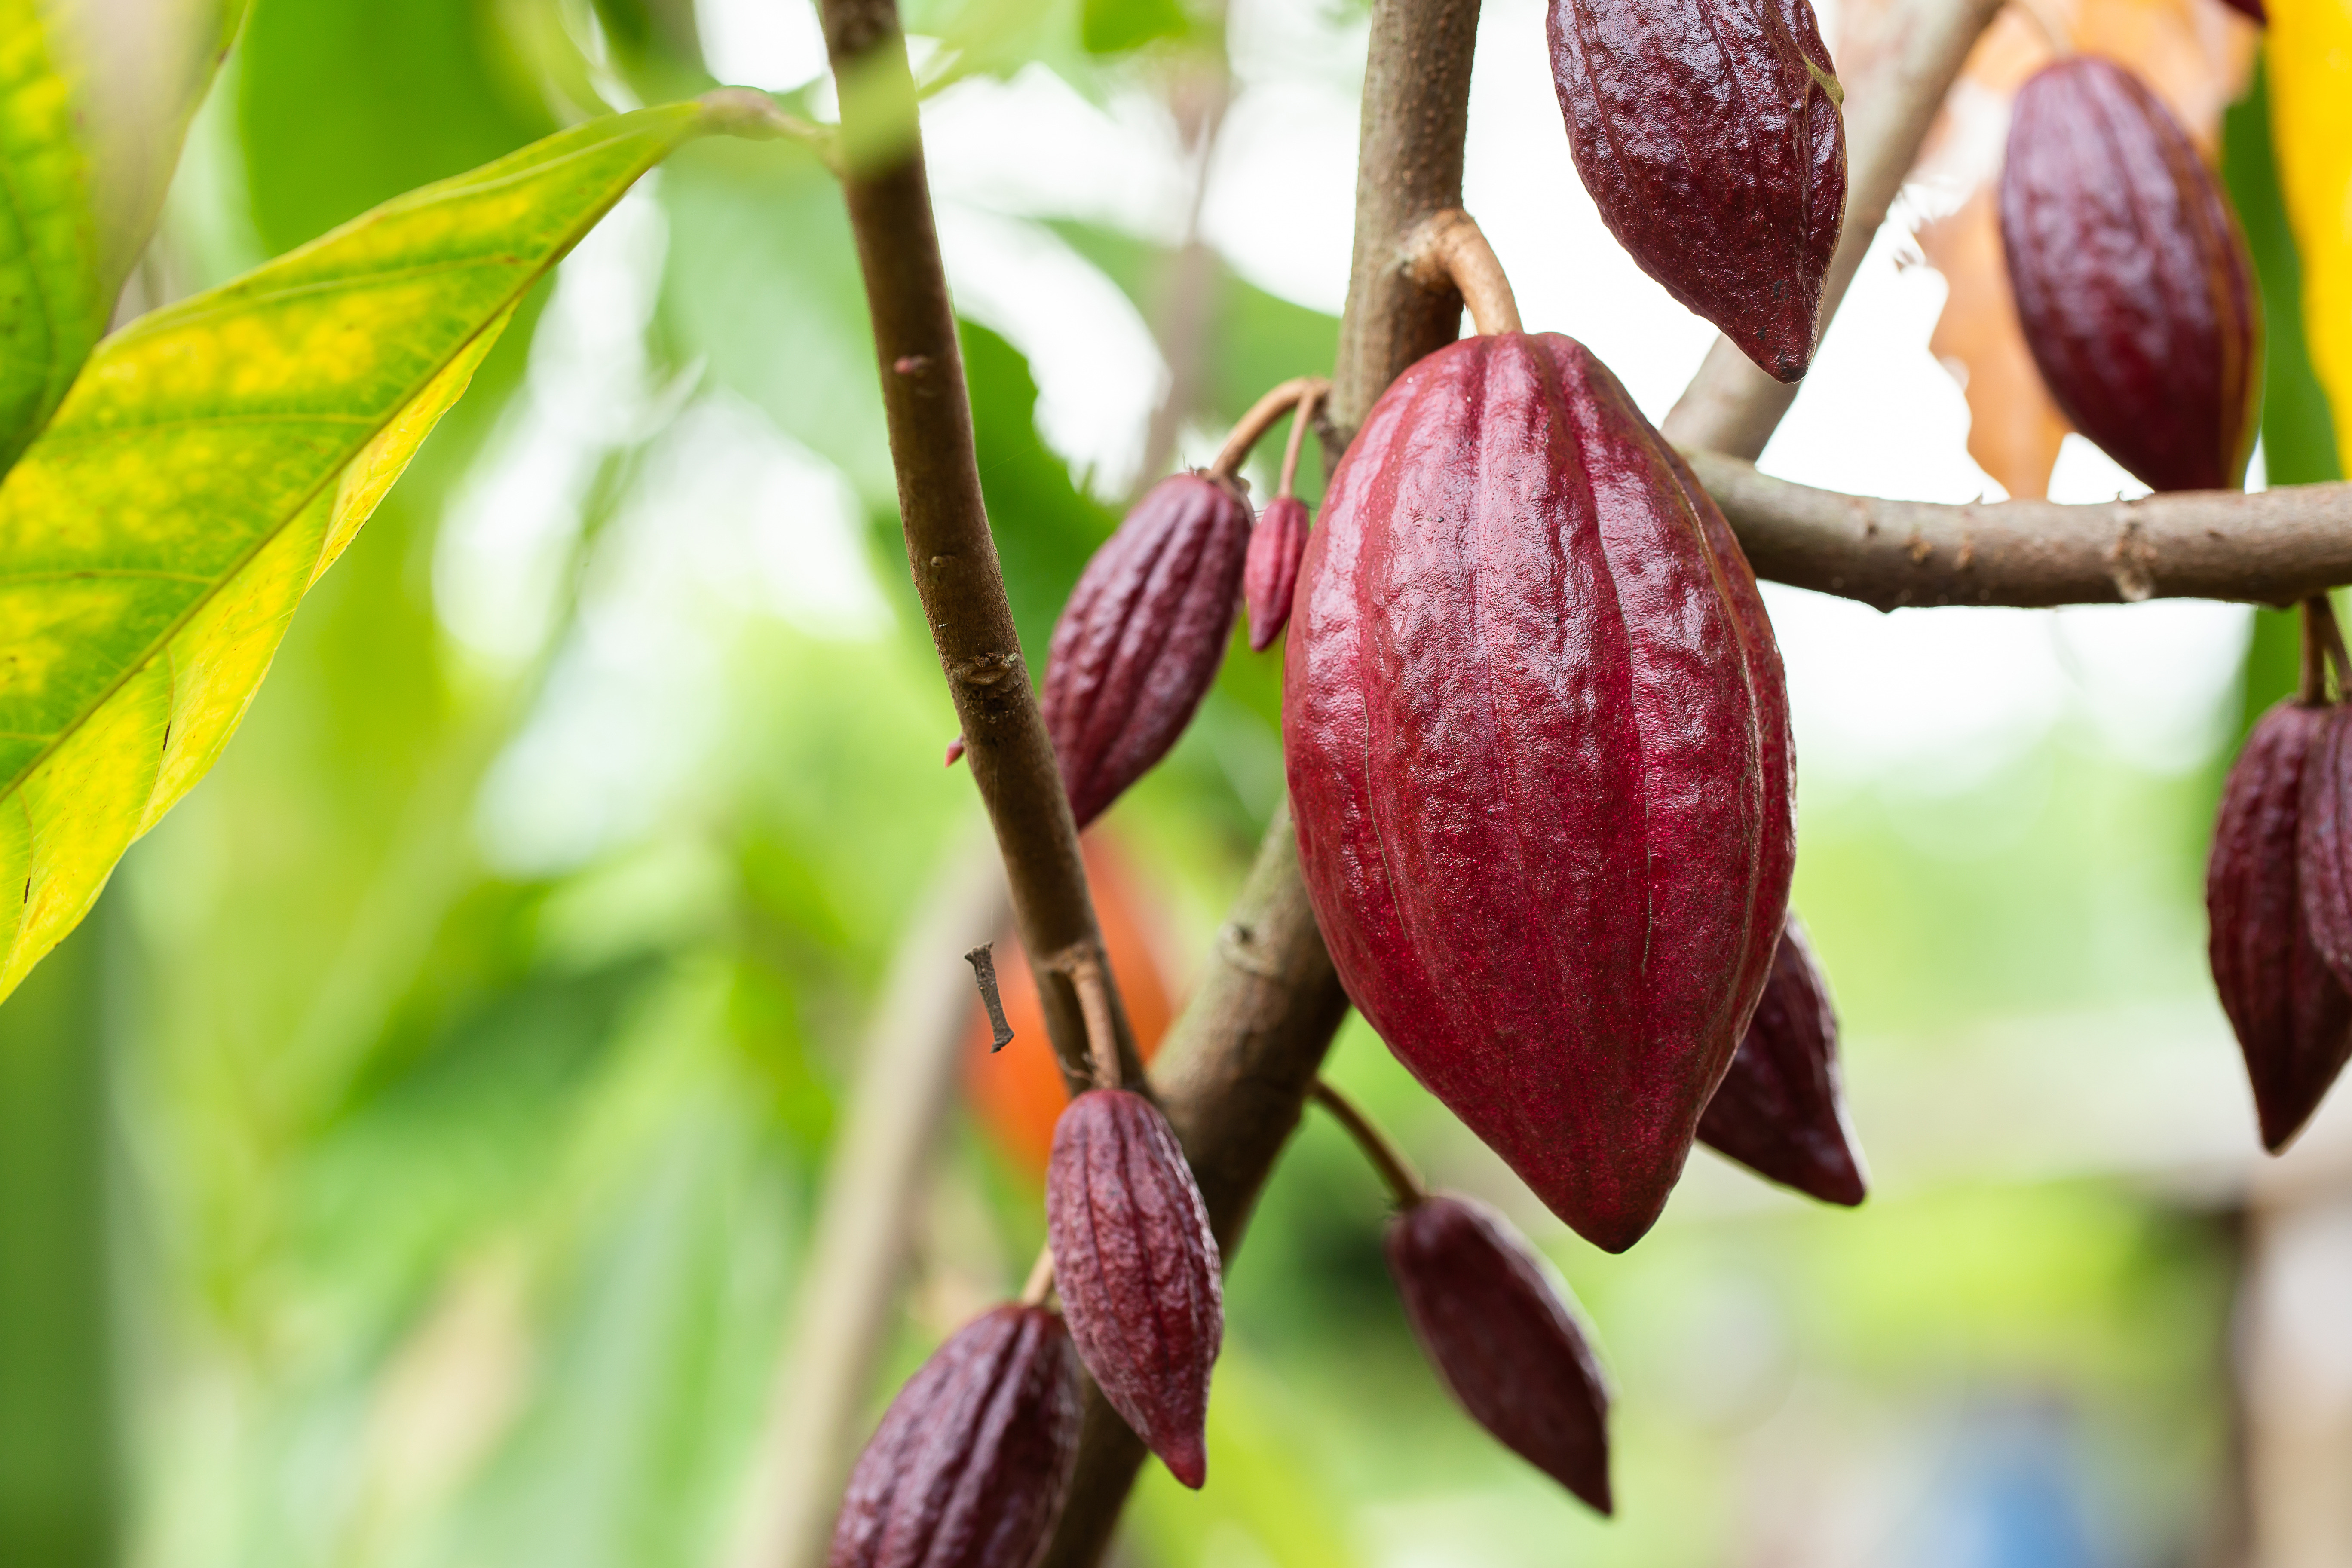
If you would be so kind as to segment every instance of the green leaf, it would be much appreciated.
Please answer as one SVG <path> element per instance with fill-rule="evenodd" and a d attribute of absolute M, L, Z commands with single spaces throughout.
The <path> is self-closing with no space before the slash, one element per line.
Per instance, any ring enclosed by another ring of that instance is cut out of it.
<path fill-rule="evenodd" d="M 122 853 L 210 767 L 243 714 L 302 595 L 343 549 L 470 377 L 520 299 L 642 174 L 687 137 L 719 128 L 716 111 L 690 102 L 589 122 L 459 177 L 407 195 L 227 286 L 144 318 L 100 346 L 47 429 L 0 487 L 0 982 L 1 996 L 82 917 Z"/>
<path fill-rule="evenodd" d="M 0 0 L 0 474 L 4 474 L 56 411 L 89 353 L 103 333 L 125 279 L 149 240 L 187 128 L 242 14 L 242 0 L 137 0 L 127 5 L 90 0 Z"/>
<path fill-rule="evenodd" d="M 71 132 L 72 106 L 67 81 L 53 62 L 32 0 L 0 0 L 0 473 L 5 473 L 61 401 L 71 378 L 104 329 L 108 309 L 99 283 L 97 239 L 90 214 L 87 160 Z"/>

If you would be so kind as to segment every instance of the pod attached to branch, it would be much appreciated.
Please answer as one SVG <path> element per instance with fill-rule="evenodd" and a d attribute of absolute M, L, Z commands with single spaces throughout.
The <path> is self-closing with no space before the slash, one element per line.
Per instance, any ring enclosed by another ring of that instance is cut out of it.
<path fill-rule="evenodd" d="M 1198 1489 L 1205 1479 L 1205 1414 L 1212 1371 L 1223 1340 L 1221 1260 L 1198 1186 L 1165 1117 L 1143 1096 L 1121 1089 L 1093 1089 L 1074 1099 L 1057 1123 L 1047 1179 L 1046 1211 L 1055 1278 L 1079 1355 L 1111 1405 L 1183 1485 Z"/>
<path fill-rule="evenodd" d="M 1651 1226 L 1683 1169 L 1699 1119 L 1738 1047 L 1780 939 L 1793 857 L 1789 721 L 1780 661 L 1752 574 L 1719 512 L 1607 370 L 1572 339 L 1508 331 L 1460 341 L 1410 367 L 1376 404 L 1336 473 L 1306 558 L 1287 652 L 1284 738 L 1303 869 L 1318 921 L 1348 993 L 1398 1057 L 1580 1234 L 1615 1252 Z"/>
<path fill-rule="evenodd" d="M 2323 600 L 2306 603 L 2303 690 L 2265 712 L 2252 728 L 2224 784 L 2209 863 L 2210 955 L 2216 990 L 2242 1049 L 2265 1148 L 2281 1151 L 2308 1120 L 2352 1053 L 2352 996 L 2317 943 L 2307 910 L 2317 908 L 2325 918 L 2338 913 L 2347 818 L 2342 779 L 2330 742 L 2347 710 L 2326 700 L 2324 650 L 2335 640 L 2333 617 Z"/>
<path fill-rule="evenodd" d="M 2003 244 L 2023 335 L 2052 396 L 2070 420 L 2125 468 L 2157 490 L 2235 488 L 2242 482 L 2257 427 L 2262 371 L 2262 314 L 2249 253 L 2222 191 L 2175 117 L 2133 73 L 2107 58 L 2075 55 L 2042 68 L 2018 91 L 1998 194 Z"/>
<path fill-rule="evenodd" d="M 827 1568 L 1034 1568 L 1063 1510 L 1076 1460 L 1081 1414 L 1077 1364 L 1061 1315 L 1037 1305 L 1006 1304 L 982 1315 L 948 1340 L 901 1389 L 853 1470 L 828 1554 Z"/>
<path fill-rule="evenodd" d="M 1765 987 L 1730 1067 L 1699 1122 L 1698 1140 L 1763 1175 L 1822 1201 L 1851 1206 L 1862 1203 L 1866 1192 L 1862 1159 L 1846 1113 L 1837 1054 L 1837 1021 L 1822 974 L 1793 911 L 1788 916 Z"/>
<path fill-rule="evenodd" d="M 1640 266 L 1685 305 L 1713 322 L 1758 365 L 1783 383 L 1803 376 L 1814 350 L 1824 280 L 1841 231 L 1847 187 L 1841 87 L 1807 0 L 1550 0 L 1549 30 L 1553 77 L 1578 172 L 1607 226 Z"/>

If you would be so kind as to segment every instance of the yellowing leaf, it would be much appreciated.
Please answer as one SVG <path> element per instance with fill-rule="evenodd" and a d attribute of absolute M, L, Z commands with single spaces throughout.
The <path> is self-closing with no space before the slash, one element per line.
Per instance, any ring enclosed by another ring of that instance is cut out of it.
<path fill-rule="evenodd" d="M 90 210 L 87 159 L 71 132 L 72 115 L 68 82 L 53 60 L 32 0 L 0 0 L 0 473 L 4 473 L 53 411 L 107 321 L 108 306 L 100 285 L 96 235 Z"/>
<path fill-rule="evenodd" d="M 47 429 L 0 486 L 0 996 L 82 917 L 121 854 L 210 766 L 244 712 L 301 596 L 351 538 L 469 378 L 521 297 L 640 175 L 685 138 L 720 126 L 717 111 L 690 102 L 583 124 L 472 173 L 407 195 L 223 288 L 145 317 L 99 347 Z"/>
<path fill-rule="evenodd" d="M 2281 184 L 2303 270 L 2304 318 L 2313 364 L 2332 408 L 2339 452 L 2352 456 L 2352 10 L 2341 0 L 2272 0 L 2266 57 L 2271 88 L 2273 132 Z"/>

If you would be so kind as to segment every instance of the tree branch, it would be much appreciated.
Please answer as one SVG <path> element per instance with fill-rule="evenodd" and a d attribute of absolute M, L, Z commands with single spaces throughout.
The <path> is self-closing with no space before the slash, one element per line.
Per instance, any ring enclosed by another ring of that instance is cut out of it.
<path fill-rule="evenodd" d="M 845 194 L 871 316 L 909 565 L 962 728 L 969 766 L 990 816 L 1005 867 L 1016 926 L 1036 974 L 1048 1031 L 1066 1080 L 1075 1094 L 1092 1081 L 1085 1024 L 1067 974 L 1047 966 L 1055 956 L 1104 955 L 1073 818 L 1023 658 L 982 499 L 955 321 L 935 227 L 916 110 L 917 98 L 894 0 L 822 0 L 821 17 L 835 79 L 842 84 L 840 135 Z M 1113 986 L 1108 998 L 1125 1077 L 1142 1078 L 1126 1013 Z"/>
<path fill-rule="evenodd" d="M 2000 0 L 1894 0 L 1875 28 L 1852 40 L 1847 52 L 1861 62 L 1847 88 L 1848 196 L 1841 237 L 1825 279 L 1820 323 L 1823 334 L 1913 164 L 1947 94 L 1979 35 L 1999 11 Z M 1777 382 L 1719 334 L 1690 385 L 1663 423 L 1663 431 L 1675 445 L 1728 453 L 1752 460 L 1759 455 L 1802 386 Z"/>
<path fill-rule="evenodd" d="M 2352 483 L 2298 486 L 2259 493 L 2190 490 L 2088 506 L 2023 500 L 1958 506 L 1851 496 L 1764 476 L 1745 461 L 1714 453 L 1685 453 L 1699 480 L 1722 507 L 1759 576 L 1852 598 L 1888 610 L 1907 605 L 1994 605 L 2032 607 L 2179 596 L 2287 605 L 2352 580 Z"/>

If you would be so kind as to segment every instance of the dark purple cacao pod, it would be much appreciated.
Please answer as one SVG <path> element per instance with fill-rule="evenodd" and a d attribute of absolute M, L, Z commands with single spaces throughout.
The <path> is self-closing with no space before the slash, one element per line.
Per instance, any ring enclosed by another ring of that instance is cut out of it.
<path fill-rule="evenodd" d="M 1070 1102 L 1056 1124 L 1047 1178 L 1046 1210 L 1056 1282 L 1080 1357 L 1110 1404 L 1184 1485 L 1197 1489 L 1205 1479 L 1204 1426 L 1210 1379 L 1223 1333 L 1221 1262 L 1202 1198 L 1166 1118 L 1143 1096 L 1122 1090 L 1090 1090 Z"/>
<path fill-rule="evenodd" d="M 1473 1200 L 1440 1193 L 1398 1214 L 1389 1225 L 1386 1255 L 1414 1334 L 1454 1398 L 1488 1432 L 1605 1516 L 1612 1511 L 1606 1421 L 1610 1390 L 1555 1272 L 1499 1215 Z"/>
<path fill-rule="evenodd" d="M 2224 195 L 2173 115 L 2131 72 L 2105 58 L 2080 55 L 2050 65 L 2026 82 L 2016 99 L 1998 195 L 2004 248 L 2023 334 L 2054 401 L 2075 426 L 2124 467 L 2157 490 L 2238 487 L 2254 438 L 2261 379 L 2261 310 L 2248 253 Z"/>
<path fill-rule="evenodd" d="M 1577 168 L 1604 222 L 1634 259 L 1680 302 L 1714 323 L 1761 368 L 1785 383 L 1802 377 L 1812 355 L 1825 276 L 1841 231 L 1846 192 L 1844 138 L 1834 70 L 1807 0 L 1550 0 L 1549 27 L 1553 77 Z"/>
<path fill-rule="evenodd" d="M 2224 4 L 2238 11 L 2257 24 L 2267 26 L 2267 13 L 2262 0 L 2223 0 Z"/>
<path fill-rule="evenodd" d="M 1086 567 L 1053 632 L 1041 705 L 1077 824 L 1083 828 L 1168 752 L 1189 722 L 1221 664 L 1236 611 L 1252 522 L 1249 503 L 1233 483 L 1198 473 L 1164 479 L 1147 492 Z"/>
<path fill-rule="evenodd" d="M 1267 503 L 1251 535 L 1244 577 L 1244 592 L 1248 616 L 1250 647 L 1254 652 L 1264 652 L 1277 638 L 1289 617 L 1299 565 L 1308 534 L 1309 518 L 1305 503 L 1294 497 L 1280 497 Z"/>
<path fill-rule="evenodd" d="M 2251 731 L 2225 784 L 2209 864 L 2210 956 L 2217 992 L 2242 1046 L 2265 1147 L 2277 1152 L 2301 1129 L 2352 1051 L 2352 1000 L 2314 943 L 2306 919 L 2299 861 L 2341 841 L 2327 831 L 2304 837 L 2302 819 L 2313 795 L 2310 774 L 2332 710 L 2288 700 L 2265 712 Z"/>
<path fill-rule="evenodd" d="M 1339 468 L 1307 550 L 1286 663 L 1285 748 L 1303 868 L 1320 925 L 1349 994 L 1399 1058 L 1576 1230 L 1612 1252 L 1635 1242 L 1660 1213 L 1760 992 L 1781 928 L 1794 850 L 1787 703 L 1779 656 L 1749 569 L 1719 511 L 1609 374 L 1580 343 L 1556 334 L 1504 333 L 1457 342 L 1410 368 L 1376 404 Z"/>
<path fill-rule="evenodd" d="M 1845 1111 L 1836 1050 L 1837 1021 L 1819 966 L 1793 913 L 1788 916 L 1762 994 L 1732 1063 L 1699 1122 L 1698 1140 L 1767 1177 L 1832 1204 L 1858 1205 L 1866 1194 L 1862 1163 Z"/>
<path fill-rule="evenodd" d="M 853 1471 L 833 1536 L 827 1568 L 1034 1568 L 1060 1515 L 1075 1465 L 1081 1414 L 1077 1364 L 1060 1315 L 1043 1308 L 1007 1304 L 982 1315 L 948 1340 L 899 1391 Z"/>

